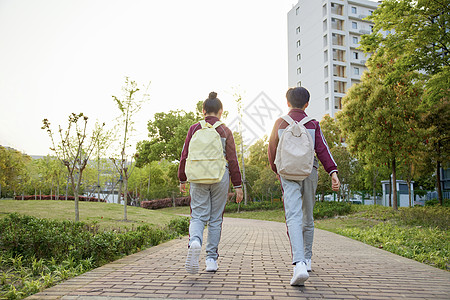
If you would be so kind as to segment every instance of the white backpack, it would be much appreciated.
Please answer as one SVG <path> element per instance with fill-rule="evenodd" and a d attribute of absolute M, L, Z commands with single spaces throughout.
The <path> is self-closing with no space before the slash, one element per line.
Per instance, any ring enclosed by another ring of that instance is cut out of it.
<path fill-rule="evenodd" d="M 281 117 L 289 124 L 281 135 L 278 145 L 275 160 L 278 174 L 283 178 L 296 181 L 303 180 L 311 174 L 313 166 L 315 153 L 313 140 L 304 125 L 305 124 L 314 119 L 306 117 L 299 122 L 294 121 L 289 115 Z"/>
<path fill-rule="evenodd" d="M 224 152 L 220 135 L 215 129 L 223 123 L 219 121 L 212 125 L 203 120 L 200 123 L 202 128 L 196 131 L 192 137 L 189 145 L 185 171 L 186 171 L 187 180 L 190 182 L 197 183 L 210 184 L 220 182 L 225 172 L 226 160 L 224 156 Z"/>

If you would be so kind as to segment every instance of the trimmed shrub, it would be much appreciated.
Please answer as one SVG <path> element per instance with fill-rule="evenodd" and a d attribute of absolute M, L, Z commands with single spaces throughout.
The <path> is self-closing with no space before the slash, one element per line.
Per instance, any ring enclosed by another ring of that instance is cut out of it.
<path fill-rule="evenodd" d="M 151 209 L 158 209 L 168 207 L 172 207 L 173 205 L 173 199 L 171 198 L 163 198 L 165 199 L 160 199 L 145 201 L 141 201 L 141 206 L 142 208 Z M 189 206 L 191 199 L 189 195 L 188 197 L 184 197 L 176 198 L 175 201 L 175 206 Z"/>
<path fill-rule="evenodd" d="M 66 196 L 64 195 L 58 195 L 60 196 L 54 195 L 26 195 L 24 196 L 23 196 L 23 200 L 66 200 Z M 79 201 L 92 202 L 106 202 L 106 200 L 102 199 L 99 200 L 98 198 L 94 197 L 79 196 Z M 67 200 L 74 201 L 76 197 L 69 195 L 68 194 L 67 199 Z M 14 200 L 22 200 L 22 195 L 14 196 Z"/>

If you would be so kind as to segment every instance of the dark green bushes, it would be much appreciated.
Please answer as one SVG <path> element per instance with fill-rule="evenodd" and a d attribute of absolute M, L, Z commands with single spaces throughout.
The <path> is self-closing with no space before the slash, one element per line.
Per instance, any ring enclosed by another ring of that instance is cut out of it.
<path fill-rule="evenodd" d="M 343 215 L 351 213 L 351 204 L 347 202 L 330 202 L 316 202 L 314 209 L 314 218 L 317 219 L 333 217 L 339 215 Z M 245 205 L 241 204 L 239 208 L 240 211 L 248 211 L 267 210 L 284 209 L 283 202 L 278 201 L 272 203 L 268 201 L 263 201 L 261 202 L 252 202 Z M 225 212 L 237 212 L 238 208 L 238 204 L 229 202 L 225 208 Z"/>
<path fill-rule="evenodd" d="M 189 222 L 187 218 L 180 218 L 172 220 L 169 224 L 162 228 L 156 228 L 145 225 L 128 230 L 99 231 L 98 225 L 78 222 L 41 219 L 17 214 L 11 214 L 0 220 L 0 272 L 0 298 L 5 297 L 11 299 L 20 298 L 37 292 L 60 281 L 80 274 L 126 255 L 137 252 L 143 248 L 159 244 L 163 241 L 188 233 Z"/>

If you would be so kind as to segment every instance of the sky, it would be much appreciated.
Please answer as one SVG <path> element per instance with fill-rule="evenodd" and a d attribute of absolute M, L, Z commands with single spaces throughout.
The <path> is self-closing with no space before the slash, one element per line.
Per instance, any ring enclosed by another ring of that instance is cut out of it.
<path fill-rule="evenodd" d="M 287 88 L 287 14 L 297 0 L 268 1 L 240 0 L 218 1 L 214 0 L 170 1 L 143 0 L 0 0 L 0 145 L 12 147 L 29 155 L 48 155 L 51 140 L 42 128 L 42 119 L 47 118 L 55 130 L 59 124 L 65 129 L 70 113 L 85 113 L 91 125 L 97 120 L 111 127 L 119 111 L 112 99 L 112 95 L 121 96 L 121 89 L 127 76 L 142 86 L 149 83 L 150 100 L 135 117 L 134 141 L 147 139 L 147 123 L 155 113 L 181 109 L 193 112 L 197 101 L 206 99 L 210 91 L 216 91 L 230 115 L 225 123 L 236 117 L 237 110 L 233 95 L 237 92 L 241 94 L 244 108 L 262 93 L 287 112 L 284 96 Z"/>

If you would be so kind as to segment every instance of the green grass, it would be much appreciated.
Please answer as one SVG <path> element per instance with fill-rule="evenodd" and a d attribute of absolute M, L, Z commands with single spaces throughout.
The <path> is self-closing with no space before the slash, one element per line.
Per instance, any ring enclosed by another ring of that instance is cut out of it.
<path fill-rule="evenodd" d="M 159 210 L 158 211 L 145 209 L 139 207 L 127 206 L 127 221 L 123 222 L 124 216 L 124 209 L 123 205 L 110 203 L 86 202 L 79 201 L 79 211 L 80 221 L 88 223 L 96 223 L 103 230 L 108 230 L 120 228 L 129 229 L 137 226 L 146 224 L 153 227 L 167 224 L 173 219 L 177 217 L 172 214 Z M 75 214 L 74 201 L 38 200 L 30 200 L 26 201 L 16 200 L 2 200 L 0 202 L 0 218 L 14 212 L 39 218 L 62 220 L 75 220 Z"/>

